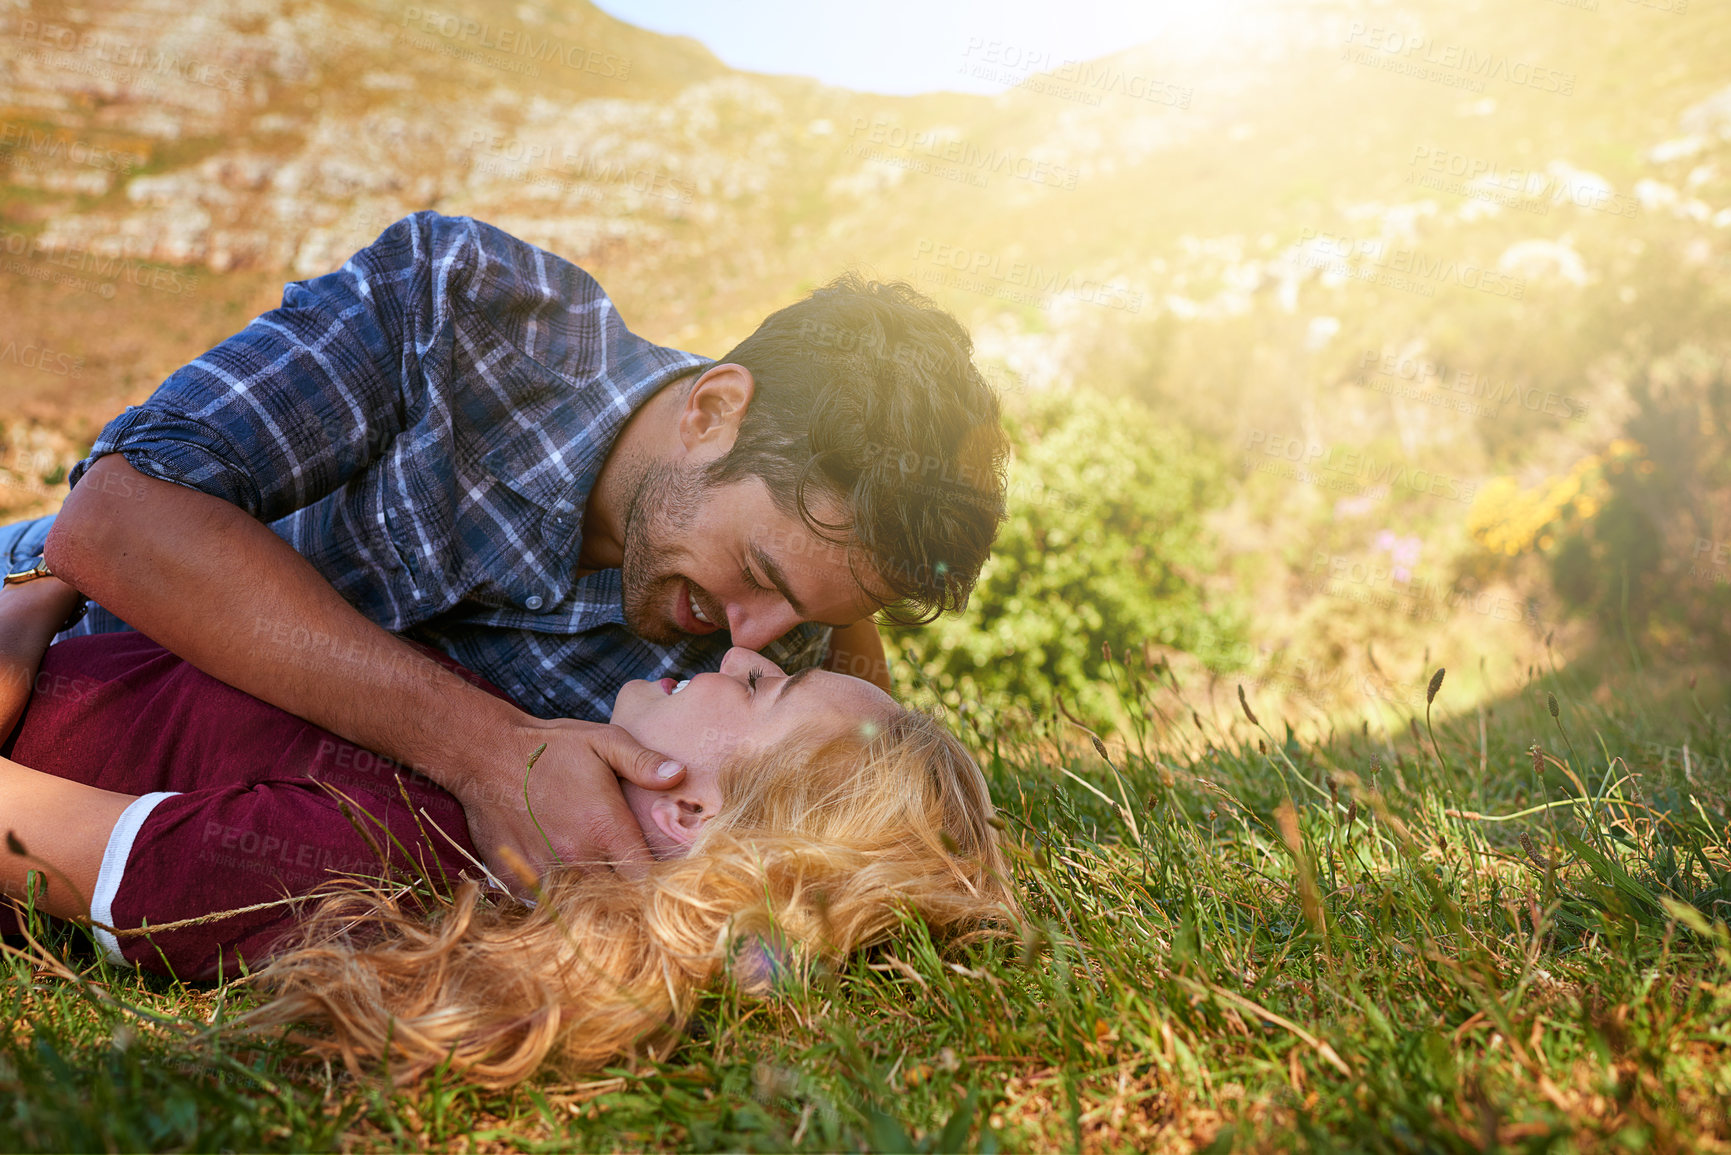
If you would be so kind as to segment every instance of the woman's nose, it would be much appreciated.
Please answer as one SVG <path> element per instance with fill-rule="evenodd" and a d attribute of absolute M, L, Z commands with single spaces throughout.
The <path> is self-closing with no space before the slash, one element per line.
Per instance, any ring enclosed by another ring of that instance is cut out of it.
<path fill-rule="evenodd" d="M 740 646 L 734 646 L 726 652 L 720 666 L 720 672 L 733 677 L 743 677 L 753 669 L 757 669 L 767 675 L 782 676 L 783 672 L 777 665 L 756 651 Z"/>

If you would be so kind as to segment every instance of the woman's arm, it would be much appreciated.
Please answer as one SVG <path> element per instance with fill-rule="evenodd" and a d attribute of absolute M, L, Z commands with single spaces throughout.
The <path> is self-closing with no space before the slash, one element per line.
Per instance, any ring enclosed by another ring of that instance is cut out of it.
<path fill-rule="evenodd" d="M 76 603 L 78 592 L 58 578 L 49 577 L 0 588 L 0 743 L 9 736 L 26 706 L 43 656 L 53 637 L 60 629 Z"/>
<path fill-rule="evenodd" d="M 57 917 L 89 917 L 91 898 L 108 841 L 119 818 L 136 796 L 110 792 L 37 771 L 0 757 L 0 822 L 6 836 L 0 848 L 0 894 L 23 899 L 28 871 L 44 871 L 47 887 L 37 900 L 37 909 Z"/>

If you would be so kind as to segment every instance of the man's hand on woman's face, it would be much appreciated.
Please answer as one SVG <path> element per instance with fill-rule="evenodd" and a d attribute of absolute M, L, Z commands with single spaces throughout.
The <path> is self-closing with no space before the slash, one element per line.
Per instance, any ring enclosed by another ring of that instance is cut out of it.
<path fill-rule="evenodd" d="M 455 792 L 464 807 L 472 839 L 490 870 L 522 896 L 533 896 L 533 880 L 522 877 L 521 863 L 539 872 L 558 862 L 595 868 L 641 869 L 653 860 L 638 822 L 624 800 L 619 778 L 654 791 L 679 785 L 685 774 L 684 767 L 640 745 L 621 727 L 568 719 L 548 720 L 524 718 L 493 751 L 476 751 L 477 768 Z M 534 749 L 546 745 L 528 775 L 527 807 L 524 800 L 525 768 Z"/>

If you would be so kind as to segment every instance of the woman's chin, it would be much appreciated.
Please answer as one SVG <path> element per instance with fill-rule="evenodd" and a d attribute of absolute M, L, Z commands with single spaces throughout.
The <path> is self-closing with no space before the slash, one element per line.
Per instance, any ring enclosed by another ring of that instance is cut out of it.
<path fill-rule="evenodd" d="M 623 684 L 617 692 L 611 711 L 609 721 L 613 724 L 621 726 L 629 731 L 633 719 L 640 716 L 640 706 L 644 692 L 658 689 L 654 684 L 645 680 L 633 680 Z"/>

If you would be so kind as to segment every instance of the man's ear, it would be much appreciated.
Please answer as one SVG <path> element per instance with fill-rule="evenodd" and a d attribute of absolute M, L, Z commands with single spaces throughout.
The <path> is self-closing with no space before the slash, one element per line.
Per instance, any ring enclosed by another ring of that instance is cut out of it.
<path fill-rule="evenodd" d="M 650 804 L 651 817 L 660 832 L 675 845 L 682 848 L 689 846 L 695 839 L 709 815 L 705 814 L 700 806 L 687 798 L 679 796 L 678 791 L 669 791 L 657 795 Z"/>
<path fill-rule="evenodd" d="M 686 452 L 710 460 L 718 459 L 731 450 L 746 411 L 754 395 L 755 382 L 749 370 L 738 364 L 725 363 L 713 366 L 699 377 L 686 396 L 679 417 L 679 435 Z"/>

